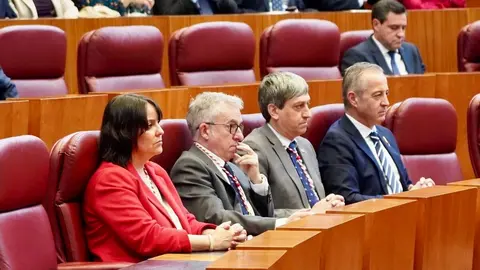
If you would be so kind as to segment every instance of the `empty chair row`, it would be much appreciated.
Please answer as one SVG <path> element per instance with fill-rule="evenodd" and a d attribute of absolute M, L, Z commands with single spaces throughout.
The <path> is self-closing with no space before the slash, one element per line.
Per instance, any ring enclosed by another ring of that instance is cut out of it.
<path fill-rule="evenodd" d="M 158 29 L 152 26 L 126 26 L 124 27 L 105 27 L 86 33 L 78 44 L 77 59 L 77 71 L 79 93 L 116 90 L 161 88 L 165 87 L 164 80 L 161 75 L 164 47 L 164 37 Z M 246 23 L 232 22 L 208 22 L 194 25 L 174 32 L 170 38 L 168 51 L 170 82 L 174 86 L 214 85 L 255 82 L 254 62 L 256 41 L 252 30 Z M 303 19 L 288 19 L 279 22 L 265 30 L 260 41 L 260 67 L 262 76 L 277 70 L 288 70 L 296 73 L 308 80 L 315 79 L 340 79 L 339 63 L 344 51 L 364 40 L 373 32 L 369 30 L 340 33 L 338 27 L 333 23 L 325 20 Z M 64 79 L 66 55 L 66 36 L 62 29 L 51 26 L 32 25 L 34 26 L 11 26 L 0 29 L 0 41 L 5 48 L 12 48 L 0 54 L 0 64 L 8 76 L 17 84 L 21 97 L 31 97 L 61 95 L 68 93 Z"/>
<path fill-rule="evenodd" d="M 64 137 L 55 144 L 49 155 L 46 146 L 40 139 L 28 135 L 0 140 L 0 211 L 0 230 L 0 245 L 10 249 L 0 249 L 0 260 L 13 269 L 55 269 L 55 250 L 59 261 L 78 262 L 91 260 L 85 240 L 83 216 L 81 211 L 84 189 L 98 165 L 98 131 L 82 131 Z M 431 177 L 440 184 L 462 179 L 459 162 L 455 153 L 457 121 L 455 109 L 446 100 L 429 98 L 411 98 L 392 106 L 386 117 L 385 126 L 391 129 L 397 140 L 403 160 L 413 180 L 425 175 Z M 152 159 L 168 171 L 180 154 L 191 146 L 192 142 L 185 119 L 169 119 L 161 121 L 161 125 L 164 130 L 163 140 L 165 147 L 163 153 Z M 330 125 L 344 114 L 343 104 L 331 104 L 312 108 L 312 118 L 309 123 L 308 131 L 304 136 L 317 148 Z M 245 135 L 265 122 L 260 114 L 242 115 L 246 127 L 244 131 Z M 114 269 L 114 265 L 96 265 L 97 269 Z M 29 224 L 35 223 L 35 231 Z"/>

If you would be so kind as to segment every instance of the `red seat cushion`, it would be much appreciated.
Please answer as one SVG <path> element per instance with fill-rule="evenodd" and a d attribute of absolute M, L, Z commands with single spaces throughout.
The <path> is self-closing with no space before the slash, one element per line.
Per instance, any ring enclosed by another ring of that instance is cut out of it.
<path fill-rule="evenodd" d="M 80 93 L 118 91 L 122 90 L 159 89 L 165 87 L 161 74 L 164 41 L 162 33 L 156 28 L 152 26 L 124 26 L 120 27 L 106 27 L 86 33 L 79 42 L 77 66 L 79 89 Z"/>
<path fill-rule="evenodd" d="M 410 98 L 393 107 L 387 114 L 387 118 L 385 124 L 393 133 L 397 141 L 403 161 L 411 179 L 415 182 L 421 177 L 430 177 L 438 184 L 444 184 L 449 182 L 462 180 L 462 176 L 460 164 L 457 156 L 455 152 L 457 135 L 457 116 L 454 107 L 447 101 L 443 99 L 427 98 Z"/>
<path fill-rule="evenodd" d="M 468 144 L 470 157 L 473 169 L 476 177 L 480 177 L 480 94 L 476 94 L 471 100 L 468 108 L 467 119 L 467 126 Z"/>
<path fill-rule="evenodd" d="M 262 126 L 267 122 L 261 113 L 254 113 L 252 114 L 243 114 L 242 117 L 243 122 L 244 126 L 244 130 L 243 133 L 244 137 L 248 136 L 255 128 L 258 128 Z"/>
<path fill-rule="evenodd" d="M 339 65 L 339 69 L 343 58 L 344 53 L 349 49 L 357 45 L 366 40 L 373 34 L 373 30 L 358 30 L 356 31 L 352 31 L 342 32 L 340 36 L 340 50 Z"/>
<path fill-rule="evenodd" d="M 262 77 L 274 71 L 289 71 L 298 74 L 307 80 L 330 79 L 342 78 L 338 66 L 340 38 L 340 33 L 338 27 L 333 23 L 325 20 L 307 19 L 288 19 L 283 20 L 268 28 L 263 32 L 260 42 L 260 70 Z"/>
<path fill-rule="evenodd" d="M 255 51 L 255 37 L 253 31 L 247 24 L 238 22 L 209 22 L 198 24 L 185 28 L 179 30 L 173 33 L 169 42 L 169 58 L 171 85 L 213 85 L 243 83 L 252 83 L 256 81 L 253 68 Z M 210 51 L 213 53 L 205 53 Z"/>
<path fill-rule="evenodd" d="M 308 123 L 308 127 L 307 132 L 302 136 L 310 141 L 314 148 L 317 149 L 320 145 L 325 135 L 332 124 L 339 119 L 344 115 L 344 104 L 328 104 L 311 108 L 311 112 L 312 116 Z"/>
<path fill-rule="evenodd" d="M 0 29 L 0 43 L 2 47 L 0 51 L 0 63 L 6 75 L 11 78 L 16 85 L 20 97 L 34 97 L 55 96 L 66 95 L 68 91 L 64 78 L 66 58 L 66 36 L 63 30 L 53 26 L 41 25 L 17 25 L 15 26 L 10 26 Z"/>
<path fill-rule="evenodd" d="M 473 23 L 468 25 L 467 25 L 461 29 L 459 34 L 457 38 L 457 52 L 458 70 L 461 71 L 472 72 L 480 70 L 480 20 Z"/>

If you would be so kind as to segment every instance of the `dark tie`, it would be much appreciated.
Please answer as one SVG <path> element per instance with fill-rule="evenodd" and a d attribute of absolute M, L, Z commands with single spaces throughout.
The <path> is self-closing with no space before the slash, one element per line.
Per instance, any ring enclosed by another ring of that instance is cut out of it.
<path fill-rule="evenodd" d="M 380 142 L 380 138 L 377 132 L 372 131 L 369 135 L 374 144 L 376 152 L 382 168 L 386 183 L 390 187 L 392 194 L 399 193 L 403 191 L 401 184 L 397 181 L 395 181 L 394 173 L 394 169 L 388 161 L 386 155 L 388 154 Z"/>
<path fill-rule="evenodd" d="M 242 213 L 244 215 L 254 215 L 253 211 L 251 208 L 249 212 L 249 208 L 247 204 L 247 199 L 238 179 L 231 168 L 226 162 L 224 166 L 225 172 L 229 180 L 230 184 L 234 190 L 238 199 L 240 202 Z"/>
<path fill-rule="evenodd" d="M 213 14 L 213 12 L 209 2 L 209 0 L 198 0 L 198 7 L 200 11 L 200 14 L 205 15 L 209 15 Z"/>
<path fill-rule="evenodd" d="M 272 11 L 283 11 L 283 1 L 281 0 L 271 0 L 272 2 Z"/>
<path fill-rule="evenodd" d="M 313 182 L 301 157 L 298 153 L 296 149 L 297 145 L 295 141 L 292 141 L 287 149 L 288 154 L 289 153 L 291 160 L 304 187 L 310 206 L 313 207 L 319 200 L 318 196 L 315 191 L 315 189 Z"/>
<path fill-rule="evenodd" d="M 391 59 L 392 73 L 395 75 L 400 75 L 400 73 L 397 65 L 396 64 L 395 58 L 396 52 L 394 51 L 389 51 L 388 54 L 389 54 Z"/>

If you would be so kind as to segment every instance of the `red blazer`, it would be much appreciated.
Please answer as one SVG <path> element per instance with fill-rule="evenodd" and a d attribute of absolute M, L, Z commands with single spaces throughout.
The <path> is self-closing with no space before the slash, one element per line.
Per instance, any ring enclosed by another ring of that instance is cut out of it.
<path fill-rule="evenodd" d="M 402 2 L 407 9 L 434 9 L 455 8 L 465 8 L 465 0 L 403 0 L 399 2 Z"/>
<path fill-rule="evenodd" d="M 112 262 L 118 261 L 127 262 L 137 262 L 166 253 L 183 252 L 191 252 L 191 246 L 187 234 L 201 234 L 203 230 L 216 227 L 212 224 L 202 223 L 196 220 L 194 216 L 185 209 L 177 192 L 168 175 L 160 166 L 152 162 L 148 162 L 145 166 L 152 180 L 157 186 L 163 198 L 170 205 L 177 215 L 184 230 L 177 230 L 163 207 L 155 196 L 140 178 L 138 174 L 130 163 L 126 169 L 120 166 L 111 163 L 103 162 L 91 178 L 87 186 L 84 197 L 84 215 L 86 226 L 86 236 L 90 252 L 94 255 L 96 260 Z"/>

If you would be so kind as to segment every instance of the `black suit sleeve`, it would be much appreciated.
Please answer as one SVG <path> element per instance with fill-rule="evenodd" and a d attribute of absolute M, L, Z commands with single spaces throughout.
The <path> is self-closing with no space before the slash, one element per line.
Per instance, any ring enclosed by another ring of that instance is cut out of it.
<path fill-rule="evenodd" d="M 152 13 L 155 15 L 180 15 L 199 14 L 199 11 L 195 4 L 190 0 L 155 0 L 155 4 L 152 8 Z"/>
<path fill-rule="evenodd" d="M 352 48 L 346 51 L 342 59 L 341 66 L 341 72 L 343 77 L 345 73 L 346 69 L 356 63 L 361 62 L 369 62 L 361 53 L 356 50 Z"/>
<path fill-rule="evenodd" d="M 418 56 L 418 60 L 421 67 L 421 74 L 424 74 L 426 70 L 426 68 L 423 61 L 420 53 L 418 48 L 416 46 L 415 48 Z"/>
<path fill-rule="evenodd" d="M 345 199 L 346 204 L 349 204 L 366 200 L 373 198 L 380 198 L 383 196 L 376 196 L 364 195 L 360 193 L 359 177 L 352 152 L 352 146 L 348 145 L 348 141 L 341 138 L 342 134 L 327 133 L 327 134 L 319 148 L 317 157 L 319 162 L 319 167 L 325 188 L 327 194 L 332 193 L 342 195 Z"/>
<path fill-rule="evenodd" d="M 211 181 L 214 177 L 207 168 L 196 162 L 190 159 L 180 158 L 176 163 L 171 172 L 171 178 L 180 196 L 185 207 L 200 221 L 217 224 L 218 225 L 224 222 L 229 221 L 241 224 L 249 234 L 257 235 L 267 230 L 275 228 L 275 218 L 256 216 L 246 216 L 232 209 L 230 202 L 223 202 L 220 198 L 216 191 L 224 188 L 222 183 L 215 183 L 219 181 Z"/>
<path fill-rule="evenodd" d="M 7 98 L 13 98 L 18 97 L 18 92 L 14 83 L 12 83 L 10 78 L 6 76 L 2 69 L 0 67 L 0 100 L 4 100 Z"/>
<path fill-rule="evenodd" d="M 266 196 L 263 196 L 250 189 L 249 196 L 252 202 L 255 209 L 259 212 L 260 216 L 265 217 L 273 217 L 274 215 L 274 206 L 273 202 L 270 187 Z"/>

